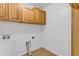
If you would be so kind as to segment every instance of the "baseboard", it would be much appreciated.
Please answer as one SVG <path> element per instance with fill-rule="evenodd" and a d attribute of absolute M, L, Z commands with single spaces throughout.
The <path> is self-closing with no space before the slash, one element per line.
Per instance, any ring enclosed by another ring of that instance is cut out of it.
<path fill-rule="evenodd" d="M 59 55 L 57 54 L 54 52 L 53 52 L 50 50 L 44 47 L 41 47 L 44 49 L 52 53 L 57 56 Z"/>
<path fill-rule="evenodd" d="M 44 50 L 52 54 L 52 56 L 58 56 L 58 55 L 45 48 L 41 47 L 39 48 L 38 48 L 34 50 L 32 50 L 32 52 L 36 51 L 40 49 Z M 21 55 L 23 56 L 27 54 L 25 53 L 23 54 Z"/>
<path fill-rule="evenodd" d="M 56 55 L 57 56 L 59 56 L 59 54 L 53 51 L 52 51 L 49 49 L 45 47 L 43 47 L 43 48 Z"/>

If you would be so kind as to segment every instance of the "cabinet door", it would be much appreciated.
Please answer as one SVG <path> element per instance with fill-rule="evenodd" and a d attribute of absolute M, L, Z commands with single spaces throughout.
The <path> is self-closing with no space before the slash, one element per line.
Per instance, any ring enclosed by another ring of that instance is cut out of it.
<path fill-rule="evenodd" d="M 35 13 L 35 23 L 38 24 L 45 24 L 46 22 L 46 13 L 43 11 L 37 8 L 33 8 Z"/>
<path fill-rule="evenodd" d="M 40 18 L 41 15 L 39 9 L 35 8 L 32 9 L 34 9 L 35 17 L 35 22 L 33 23 L 37 24 L 41 24 L 40 23 L 41 16 Z"/>
<path fill-rule="evenodd" d="M 41 24 L 46 24 L 46 12 L 44 11 L 39 12 L 41 13 L 41 21 L 40 19 Z"/>
<path fill-rule="evenodd" d="M 29 9 L 27 8 L 22 8 L 22 22 L 24 22 L 28 23 L 29 21 Z"/>
<path fill-rule="evenodd" d="M 19 10 L 20 4 L 16 3 L 10 3 L 9 6 L 9 20 L 16 21 L 20 21 L 19 16 L 19 12 L 20 8 Z"/>
<path fill-rule="evenodd" d="M 35 19 L 34 18 L 34 10 L 33 9 L 29 9 L 29 23 L 34 24 Z"/>
<path fill-rule="evenodd" d="M 5 19 L 3 20 L 8 19 L 8 12 L 7 8 L 8 10 L 8 5 L 4 3 L 0 3 L 0 19 Z"/>

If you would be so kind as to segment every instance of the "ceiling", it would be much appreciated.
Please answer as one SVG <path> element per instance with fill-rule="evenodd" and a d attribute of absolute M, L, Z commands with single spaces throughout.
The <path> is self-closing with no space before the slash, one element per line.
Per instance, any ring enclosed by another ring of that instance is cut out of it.
<path fill-rule="evenodd" d="M 52 3 L 24 3 L 22 4 L 28 7 L 31 6 L 32 7 L 36 7 L 43 8 L 43 9 L 50 5 Z"/>

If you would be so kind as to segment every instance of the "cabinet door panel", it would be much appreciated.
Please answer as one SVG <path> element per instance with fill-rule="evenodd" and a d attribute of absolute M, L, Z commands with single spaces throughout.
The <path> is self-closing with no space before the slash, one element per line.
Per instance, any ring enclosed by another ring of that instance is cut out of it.
<path fill-rule="evenodd" d="M 37 8 L 33 8 L 35 13 L 35 23 L 38 24 L 45 24 L 46 22 L 46 15 L 45 11 L 43 11 Z"/>
<path fill-rule="evenodd" d="M 46 24 L 46 12 L 45 11 L 41 11 L 41 21 L 40 19 L 41 24 Z"/>
<path fill-rule="evenodd" d="M 35 8 L 34 7 L 35 19 L 35 24 L 39 24 L 40 22 L 41 17 L 39 16 L 41 15 L 39 10 Z"/>
<path fill-rule="evenodd" d="M 19 19 L 19 11 L 18 13 L 19 7 L 20 5 L 17 3 L 10 3 L 9 6 L 9 20 L 17 21 L 21 21 Z"/>
<path fill-rule="evenodd" d="M 8 19 L 8 13 L 7 15 L 8 10 L 7 12 L 8 6 L 8 5 L 4 3 L 0 3 L 0 19 Z"/>
<path fill-rule="evenodd" d="M 22 22 L 27 22 L 28 24 L 29 20 L 29 9 L 27 8 L 22 8 Z"/>
<path fill-rule="evenodd" d="M 33 9 L 29 9 L 29 23 L 35 24 L 34 23 L 35 20 L 34 19 L 34 10 Z"/>

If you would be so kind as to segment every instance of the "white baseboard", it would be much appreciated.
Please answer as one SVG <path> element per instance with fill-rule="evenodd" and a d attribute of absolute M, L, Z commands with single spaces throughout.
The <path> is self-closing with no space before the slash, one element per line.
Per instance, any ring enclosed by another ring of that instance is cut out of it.
<path fill-rule="evenodd" d="M 62 56 L 60 54 L 56 53 L 56 52 L 51 50 L 51 49 L 44 47 L 42 47 L 53 53 L 58 56 Z"/>
<path fill-rule="evenodd" d="M 56 53 L 56 52 L 51 50 L 51 49 L 44 47 L 41 48 L 44 48 L 58 56 L 62 56 L 60 54 Z M 17 56 L 21 56 L 25 54 L 26 54 L 26 52 L 23 52 Z M 36 50 L 40 48 L 42 47 L 40 47 L 36 48 L 30 50 L 32 51 Z"/>

